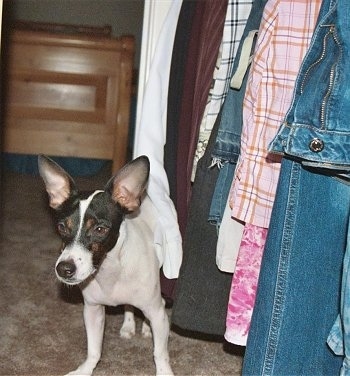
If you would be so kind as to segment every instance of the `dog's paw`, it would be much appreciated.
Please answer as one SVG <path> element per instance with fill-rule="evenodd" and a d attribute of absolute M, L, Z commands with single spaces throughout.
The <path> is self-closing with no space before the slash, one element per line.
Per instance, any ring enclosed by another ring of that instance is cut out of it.
<path fill-rule="evenodd" d="M 129 339 L 135 336 L 135 330 L 136 332 L 135 326 L 135 322 L 127 321 L 129 322 L 124 322 L 124 323 L 121 328 L 119 334 L 120 332 L 120 337 L 127 339 Z"/>
<path fill-rule="evenodd" d="M 64 376 L 73 376 L 71 375 L 78 376 L 90 376 L 92 375 L 92 371 L 91 373 L 87 372 L 80 371 L 78 368 L 77 370 L 69 372 L 69 373 Z"/>
<path fill-rule="evenodd" d="M 159 370 L 157 366 L 157 369 L 156 376 L 174 376 L 174 374 L 169 364 L 167 364 L 163 366 L 165 367 L 160 367 Z"/>
<path fill-rule="evenodd" d="M 122 326 L 119 333 L 120 333 L 120 337 L 128 339 L 132 338 L 135 334 L 136 330 L 136 325 L 134 315 L 134 311 L 132 306 L 127 306 L 125 307 L 124 320 Z"/>
<path fill-rule="evenodd" d="M 151 329 L 149 325 L 146 321 L 143 321 L 142 324 L 142 330 L 141 328 L 142 337 L 146 338 L 150 338 L 152 337 L 152 333 Z"/>
<path fill-rule="evenodd" d="M 93 360 L 94 361 L 89 361 L 87 360 L 76 369 L 77 370 L 72 371 L 65 375 L 66 376 L 73 376 L 71 375 L 78 376 L 91 376 L 95 367 L 96 367 L 97 361 Z"/>

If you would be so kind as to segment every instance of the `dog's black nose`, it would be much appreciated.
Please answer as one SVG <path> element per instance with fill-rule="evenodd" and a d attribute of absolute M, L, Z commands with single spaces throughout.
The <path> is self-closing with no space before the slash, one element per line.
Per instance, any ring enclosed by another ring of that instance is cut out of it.
<path fill-rule="evenodd" d="M 70 260 L 66 261 L 61 261 L 56 267 L 57 272 L 60 277 L 67 279 L 67 278 L 71 278 L 74 274 L 76 270 L 76 267 L 73 261 L 68 261 Z"/>

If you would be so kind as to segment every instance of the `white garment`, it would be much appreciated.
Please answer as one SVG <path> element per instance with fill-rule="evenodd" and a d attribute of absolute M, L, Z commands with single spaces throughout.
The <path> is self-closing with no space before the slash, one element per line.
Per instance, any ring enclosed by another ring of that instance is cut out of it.
<path fill-rule="evenodd" d="M 168 89 L 171 61 L 177 23 L 183 0 L 173 0 L 160 32 L 150 69 L 148 80 L 145 88 L 141 111 L 140 124 L 135 134 L 134 153 L 135 158 L 142 155 L 147 155 L 150 161 L 150 175 L 147 192 L 158 212 L 158 225 L 155 232 L 155 242 L 158 254 L 163 263 L 163 273 L 168 279 L 177 278 L 182 260 L 182 240 L 178 224 L 176 211 L 173 203 L 169 195 L 169 185 L 164 166 L 164 147 L 166 140 L 166 125 L 167 109 Z"/>
<path fill-rule="evenodd" d="M 231 210 L 229 204 L 229 197 L 228 199 L 225 208 L 221 224 L 219 230 L 216 252 L 216 264 L 220 271 L 232 273 L 235 271 L 236 263 L 244 228 L 244 224 L 236 219 L 231 217 Z"/>

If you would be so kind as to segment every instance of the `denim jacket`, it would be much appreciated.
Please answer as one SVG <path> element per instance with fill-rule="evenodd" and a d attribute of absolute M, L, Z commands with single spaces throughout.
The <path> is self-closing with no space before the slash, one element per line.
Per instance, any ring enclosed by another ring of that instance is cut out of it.
<path fill-rule="evenodd" d="M 215 163 L 220 167 L 220 171 L 212 198 L 211 205 L 208 217 L 209 222 L 218 226 L 220 225 L 226 204 L 240 151 L 241 134 L 243 121 L 242 116 L 242 109 L 249 68 L 247 66 L 247 71 L 243 78 L 240 87 L 230 88 L 228 92 L 224 103 L 221 110 L 221 118 L 218 132 L 212 154 L 213 166 Z M 233 67 L 233 77 L 238 68 L 244 42 L 250 32 L 258 29 L 264 8 L 267 0 L 255 0 L 252 7 L 246 26 L 239 45 Z M 254 49 L 254 42 L 252 46 L 252 52 Z"/>
<path fill-rule="evenodd" d="M 269 146 L 269 151 L 289 155 L 301 161 L 304 165 L 333 170 L 340 175 L 349 173 L 350 169 L 350 33 L 350 8 L 345 0 L 339 0 L 337 8 L 337 1 L 331 0 L 329 9 L 320 18 L 316 28 L 308 51 L 303 61 L 297 80 L 292 104 L 278 133 Z M 338 15 L 337 9 L 342 9 Z"/>

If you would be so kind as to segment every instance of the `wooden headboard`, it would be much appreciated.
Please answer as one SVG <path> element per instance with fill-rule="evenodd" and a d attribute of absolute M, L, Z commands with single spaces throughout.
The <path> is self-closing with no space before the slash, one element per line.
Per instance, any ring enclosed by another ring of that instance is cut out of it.
<path fill-rule="evenodd" d="M 134 50 L 134 38 L 130 36 L 122 36 L 118 38 L 81 32 L 69 34 L 62 32 L 42 30 L 36 31 L 18 27 L 12 31 L 8 41 L 5 58 L 5 78 L 4 82 L 5 110 L 3 133 L 3 151 L 24 154 L 46 154 L 52 156 L 64 156 L 113 160 L 113 171 L 117 170 L 126 162 L 127 152 Z"/>

